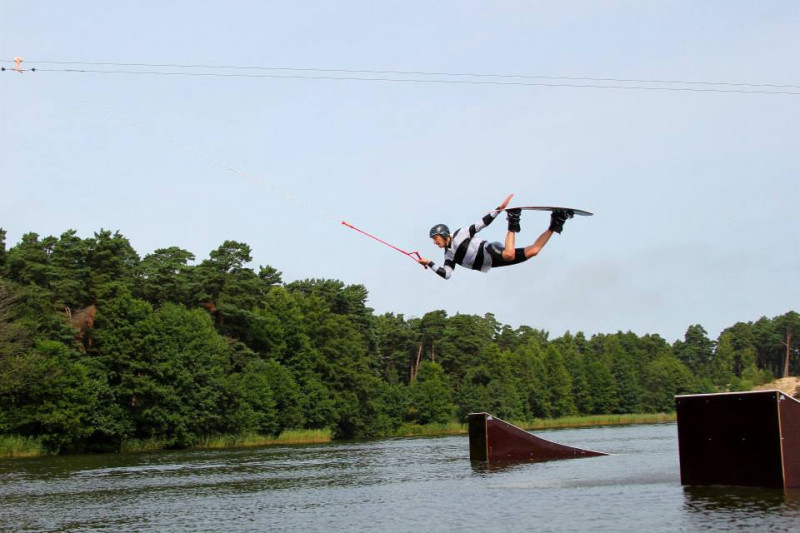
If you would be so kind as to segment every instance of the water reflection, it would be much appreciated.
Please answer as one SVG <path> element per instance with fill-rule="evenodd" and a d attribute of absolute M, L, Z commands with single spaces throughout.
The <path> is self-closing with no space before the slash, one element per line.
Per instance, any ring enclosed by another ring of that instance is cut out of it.
<path fill-rule="evenodd" d="M 687 486 L 683 488 L 684 498 L 684 508 L 695 523 L 720 523 L 709 519 L 724 516 L 726 522 L 739 528 L 752 526 L 775 531 L 796 531 L 800 526 L 800 489 L 789 490 L 754 487 L 726 486 Z M 769 517 L 773 523 L 773 527 L 765 527 L 764 520 Z M 783 517 L 787 521 L 782 523 L 774 523 L 774 517 Z"/>
<path fill-rule="evenodd" d="M 495 474 L 507 473 L 534 468 L 538 465 L 555 464 L 565 461 L 584 461 L 594 459 L 591 457 L 578 457 L 569 459 L 532 460 L 502 461 L 470 461 L 471 469 L 474 474 L 483 476 Z"/>
<path fill-rule="evenodd" d="M 516 461 L 502 462 L 470 461 L 470 465 L 473 473 L 480 476 L 487 476 L 493 474 L 505 473 L 524 468 L 536 462 Z"/>
<path fill-rule="evenodd" d="M 800 489 L 789 490 L 752 487 L 706 486 L 688 486 L 683 488 L 687 510 L 694 512 L 701 512 L 722 510 L 739 509 L 754 511 L 768 511 L 783 508 L 800 511 Z"/>

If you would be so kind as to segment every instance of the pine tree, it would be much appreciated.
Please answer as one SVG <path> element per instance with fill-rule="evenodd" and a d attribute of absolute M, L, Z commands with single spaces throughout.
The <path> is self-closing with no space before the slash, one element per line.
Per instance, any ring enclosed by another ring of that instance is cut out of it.
<path fill-rule="evenodd" d="M 549 402 L 549 409 L 548 416 L 554 418 L 574 415 L 578 412 L 573 402 L 571 377 L 564 363 L 562 355 L 555 346 L 551 345 L 546 348 L 544 361 L 547 391 Z"/>

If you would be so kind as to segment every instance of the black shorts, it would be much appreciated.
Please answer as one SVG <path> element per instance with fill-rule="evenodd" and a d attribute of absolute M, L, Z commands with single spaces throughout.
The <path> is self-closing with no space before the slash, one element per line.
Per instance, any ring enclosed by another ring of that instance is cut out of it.
<path fill-rule="evenodd" d="M 513 259 L 507 260 L 502 257 L 502 251 L 504 250 L 504 246 L 500 243 L 492 243 L 487 246 L 487 249 L 492 259 L 492 268 L 513 265 L 526 261 L 528 258 L 525 257 L 524 248 L 515 248 L 515 255 Z"/>

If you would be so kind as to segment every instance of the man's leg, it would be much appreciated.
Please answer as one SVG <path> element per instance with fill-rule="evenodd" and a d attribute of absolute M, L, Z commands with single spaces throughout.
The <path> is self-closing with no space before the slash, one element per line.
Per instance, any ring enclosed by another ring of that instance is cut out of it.
<path fill-rule="evenodd" d="M 556 210 L 551 213 L 551 222 L 549 228 L 539 236 L 539 238 L 531 245 L 524 249 L 526 259 L 536 256 L 547 243 L 554 232 L 555 233 L 561 233 L 565 221 L 574 216 L 571 210 Z"/>
<path fill-rule="evenodd" d="M 536 256 L 547 243 L 554 232 L 548 229 L 540 235 L 534 243 L 524 248 L 525 259 L 529 259 L 532 257 Z M 508 231 L 506 238 L 502 255 L 503 259 L 507 261 L 511 261 L 516 258 L 515 241 L 515 232 Z"/>
<path fill-rule="evenodd" d="M 521 215 L 521 209 L 510 209 L 506 211 L 508 222 L 508 232 L 505 241 L 505 245 L 502 254 L 503 260 L 510 261 L 515 258 L 515 233 L 522 231 L 519 223 Z"/>
<path fill-rule="evenodd" d="M 551 222 L 549 228 L 542 233 L 532 245 L 528 246 L 523 249 L 525 261 L 535 256 L 541 251 L 548 242 L 554 233 L 561 233 L 565 221 L 573 217 L 572 210 L 557 210 L 551 213 Z M 515 240 L 515 232 L 520 231 L 519 222 L 521 211 L 517 209 L 512 210 L 508 210 L 509 228 L 505 241 L 505 245 L 502 254 L 502 258 L 506 261 L 511 261 L 516 259 Z"/>
<path fill-rule="evenodd" d="M 549 229 L 543 232 L 532 245 L 525 247 L 524 251 L 526 259 L 536 256 L 542 249 L 546 245 L 553 233 L 554 232 Z M 505 249 L 504 251 L 504 258 L 505 256 Z"/>
<path fill-rule="evenodd" d="M 503 259 L 510 261 L 515 258 L 515 234 L 513 231 L 509 231 L 506 237 L 502 254 Z"/>

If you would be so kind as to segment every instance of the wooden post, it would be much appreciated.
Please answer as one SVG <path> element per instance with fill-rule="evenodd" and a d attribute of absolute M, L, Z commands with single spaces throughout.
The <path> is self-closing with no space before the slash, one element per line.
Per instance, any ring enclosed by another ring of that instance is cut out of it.
<path fill-rule="evenodd" d="M 419 368 L 422 351 L 422 347 L 423 343 L 419 341 L 418 346 L 418 351 L 416 359 L 416 363 L 411 365 L 410 378 L 411 383 L 415 378 Z"/>
<path fill-rule="evenodd" d="M 790 361 L 791 350 L 793 333 L 790 325 L 787 325 L 786 332 L 786 342 L 784 343 L 786 347 L 785 363 L 784 364 L 783 378 L 789 377 Z"/>

